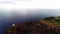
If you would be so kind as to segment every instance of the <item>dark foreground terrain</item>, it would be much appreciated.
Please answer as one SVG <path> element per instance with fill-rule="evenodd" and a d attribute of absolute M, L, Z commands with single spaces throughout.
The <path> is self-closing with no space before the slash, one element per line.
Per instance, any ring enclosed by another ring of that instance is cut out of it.
<path fill-rule="evenodd" d="M 58 17 L 48 17 L 42 20 L 39 20 L 27 22 L 19 24 L 13 24 L 6 30 L 5 34 L 60 34 L 60 16 Z"/>

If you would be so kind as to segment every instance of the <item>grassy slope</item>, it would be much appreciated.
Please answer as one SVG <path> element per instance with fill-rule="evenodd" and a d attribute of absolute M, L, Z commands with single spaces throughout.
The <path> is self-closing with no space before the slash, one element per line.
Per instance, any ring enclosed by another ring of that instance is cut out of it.
<path fill-rule="evenodd" d="M 43 20 L 46 20 L 52 23 L 57 26 L 60 26 L 60 16 L 56 17 L 48 17 Z"/>
<path fill-rule="evenodd" d="M 21 24 L 16 24 L 13 28 L 12 26 L 4 33 L 9 34 L 13 34 L 11 33 L 15 34 L 19 33 L 20 34 L 60 34 L 60 29 L 59 28 L 57 29 L 53 26 L 57 25 L 55 26 L 60 26 L 60 17 L 48 17 L 43 20 L 38 20 L 31 22 L 29 22 Z"/>

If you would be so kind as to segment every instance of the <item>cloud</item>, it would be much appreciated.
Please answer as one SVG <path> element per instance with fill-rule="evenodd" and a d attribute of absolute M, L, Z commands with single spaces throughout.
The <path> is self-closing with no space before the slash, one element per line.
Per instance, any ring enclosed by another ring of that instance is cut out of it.
<path fill-rule="evenodd" d="M 10 1 L 5 0 L 7 1 L 3 0 L 5 1 L 0 3 L 0 8 L 5 9 L 19 9 L 23 8 L 28 9 L 28 8 L 32 9 L 30 8 L 35 9 L 60 9 L 60 3 L 59 5 L 60 1 L 60 0 L 34 0 L 30 1 L 24 0 L 20 1 L 22 0 L 8 0 Z"/>
<path fill-rule="evenodd" d="M 0 0 L 0 3 L 11 3 L 13 1 L 7 0 Z"/>

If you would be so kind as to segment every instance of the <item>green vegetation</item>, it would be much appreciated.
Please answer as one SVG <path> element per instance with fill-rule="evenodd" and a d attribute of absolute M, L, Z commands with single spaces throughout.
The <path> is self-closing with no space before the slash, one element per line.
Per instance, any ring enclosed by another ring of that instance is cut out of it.
<path fill-rule="evenodd" d="M 60 16 L 56 17 L 48 17 L 43 20 L 46 20 L 52 23 L 57 26 L 60 26 Z"/>
<path fill-rule="evenodd" d="M 48 17 L 43 20 L 39 20 L 27 22 L 19 24 L 15 24 L 15 26 L 10 26 L 5 33 L 6 34 L 60 34 L 60 16 L 56 17 Z"/>

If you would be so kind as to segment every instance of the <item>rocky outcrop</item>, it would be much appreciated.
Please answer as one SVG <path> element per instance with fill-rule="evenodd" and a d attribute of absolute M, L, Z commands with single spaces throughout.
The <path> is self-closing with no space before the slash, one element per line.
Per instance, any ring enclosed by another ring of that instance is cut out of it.
<path fill-rule="evenodd" d="M 43 19 L 45 20 L 40 20 L 27 22 L 20 24 L 11 24 L 13 25 L 9 27 L 5 33 L 6 34 L 60 34 L 60 26 L 53 25 L 55 24 L 50 22 L 50 21 Z M 50 17 L 51 21 L 53 18 L 51 19 Z M 47 19 L 48 19 L 48 18 L 47 17 Z"/>

